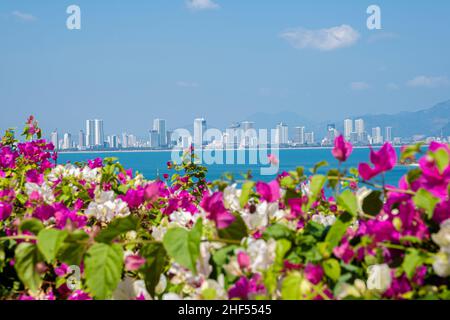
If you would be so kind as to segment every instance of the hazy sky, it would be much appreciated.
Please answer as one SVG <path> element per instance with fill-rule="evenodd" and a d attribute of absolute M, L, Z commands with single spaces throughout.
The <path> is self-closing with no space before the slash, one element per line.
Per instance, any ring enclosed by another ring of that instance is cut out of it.
<path fill-rule="evenodd" d="M 205 116 L 210 124 L 225 126 L 230 122 L 244 119 L 256 112 L 294 111 L 314 121 L 336 119 L 368 113 L 391 113 L 404 110 L 417 110 L 450 98 L 450 0 L 345 1 L 327 0 L 304 1 L 292 0 L 137 0 L 129 1 L 71 0 L 0 0 L 0 129 L 21 125 L 29 114 L 34 114 L 46 131 L 55 129 L 77 133 L 87 118 L 104 118 L 106 134 L 126 131 L 142 135 L 149 129 L 154 117 L 166 118 L 170 128 L 191 124 L 194 117 Z M 66 25 L 66 9 L 71 3 L 81 7 L 81 30 L 67 30 Z M 367 7 L 372 4 L 381 6 L 382 30 L 367 30 Z"/>

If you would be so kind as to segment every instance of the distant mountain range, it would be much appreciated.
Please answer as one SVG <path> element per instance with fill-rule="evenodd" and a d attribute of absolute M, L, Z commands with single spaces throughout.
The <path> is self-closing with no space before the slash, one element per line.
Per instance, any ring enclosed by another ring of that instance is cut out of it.
<path fill-rule="evenodd" d="M 364 119 L 366 130 L 370 135 L 373 127 L 381 127 L 383 131 L 385 127 L 393 127 L 393 136 L 402 137 L 410 137 L 414 135 L 439 136 L 450 136 L 450 100 L 440 103 L 428 109 L 412 112 L 405 111 L 393 114 L 388 114 L 370 115 L 370 114 L 353 117 L 355 119 L 360 118 Z M 273 114 L 259 112 L 247 117 L 247 120 L 255 122 L 257 128 L 275 128 L 276 124 L 282 122 L 288 125 L 291 129 L 296 126 L 305 126 L 307 131 L 314 131 L 319 139 L 326 133 L 326 127 L 327 123 L 336 123 L 337 129 L 343 131 L 343 119 L 336 119 L 335 121 L 321 122 L 314 122 L 301 115 L 294 112 L 284 111 Z"/>

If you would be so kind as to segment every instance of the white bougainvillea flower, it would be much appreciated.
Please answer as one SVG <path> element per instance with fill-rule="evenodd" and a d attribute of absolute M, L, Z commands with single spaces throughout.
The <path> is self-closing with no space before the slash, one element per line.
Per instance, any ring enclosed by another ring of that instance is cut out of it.
<path fill-rule="evenodd" d="M 151 300 L 151 296 L 146 289 L 145 284 L 143 280 L 136 280 L 128 276 L 126 276 L 119 284 L 113 294 L 113 300 L 134 300 L 138 297 L 143 296 L 147 300 Z"/>
<path fill-rule="evenodd" d="M 169 217 L 170 223 L 171 221 L 170 225 L 173 225 L 182 227 L 186 227 L 192 220 L 192 214 L 189 212 L 182 210 L 177 210 L 179 211 L 174 211 Z"/>
<path fill-rule="evenodd" d="M 442 250 L 436 254 L 434 258 L 433 267 L 434 272 L 439 276 L 445 278 L 450 276 L 450 254 Z"/>
<path fill-rule="evenodd" d="M 442 251 L 447 252 L 445 253 L 450 254 L 450 218 L 442 223 L 440 227 L 440 231 L 436 234 L 431 235 L 433 241 L 440 247 Z"/>
<path fill-rule="evenodd" d="M 28 196 L 30 196 L 34 193 L 37 193 L 47 204 L 51 204 L 54 203 L 55 199 L 52 188 L 51 187 L 47 182 L 43 182 L 42 187 L 35 183 L 27 182 L 25 185 L 25 191 Z"/>
<path fill-rule="evenodd" d="M 319 213 L 312 216 L 311 220 L 326 227 L 330 226 L 334 224 L 336 220 L 336 216 L 332 215 L 324 215 L 323 213 Z"/>
<path fill-rule="evenodd" d="M 249 256 L 251 261 L 250 268 L 253 272 L 261 272 L 266 270 L 274 263 L 275 257 L 276 242 L 273 238 L 266 242 L 265 240 L 261 239 L 256 240 L 254 239 L 249 239 L 248 243 L 247 252 Z"/>
<path fill-rule="evenodd" d="M 223 198 L 225 207 L 230 210 L 233 211 L 238 211 L 241 209 L 240 202 L 240 197 L 242 192 L 241 190 L 236 188 L 236 184 L 234 184 L 234 185 L 226 187 L 223 193 Z"/>
<path fill-rule="evenodd" d="M 91 202 L 85 212 L 86 215 L 95 217 L 98 220 L 102 222 L 110 222 L 116 217 L 124 217 L 129 215 L 130 211 L 126 202 L 125 202 L 120 199 L 114 199 L 114 191 L 102 191 L 96 198 L 95 202 Z"/>

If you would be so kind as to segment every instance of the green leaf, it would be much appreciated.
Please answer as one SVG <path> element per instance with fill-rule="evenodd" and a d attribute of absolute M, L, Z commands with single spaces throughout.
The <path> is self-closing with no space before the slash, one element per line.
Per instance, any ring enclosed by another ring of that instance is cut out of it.
<path fill-rule="evenodd" d="M 292 246 L 291 242 L 289 240 L 285 239 L 281 239 L 276 242 L 275 259 L 275 264 L 277 267 L 277 271 L 281 271 L 283 267 L 284 258 L 287 253 L 288 253 Z"/>
<path fill-rule="evenodd" d="M 44 227 L 43 223 L 39 220 L 35 218 L 31 218 L 22 221 L 19 227 L 20 232 L 24 233 L 22 232 L 28 231 L 34 234 L 35 235 L 37 235 Z"/>
<path fill-rule="evenodd" d="M 33 292 L 37 292 L 42 284 L 42 279 L 36 268 L 37 263 L 41 262 L 41 258 L 39 252 L 35 244 L 23 242 L 18 245 L 15 251 L 15 262 L 14 267 L 16 271 L 19 278 L 25 286 Z"/>
<path fill-rule="evenodd" d="M 358 212 L 358 208 L 356 196 L 349 190 L 348 189 L 344 191 L 338 196 L 337 202 L 345 211 L 353 215 L 353 216 L 357 216 Z"/>
<path fill-rule="evenodd" d="M 316 174 L 321 167 L 325 167 L 330 165 L 329 164 L 327 161 L 322 161 L 317 163 L 316 163 L 314 167 L 311 171 L 313 174 Z"/>
<path fill-rule="evenodd" d="M 87 248 L 87 243 L 89 239 L 89 235 L 88 235 L 82 230 L 76 230 L 68 235 L 60 249 L 58 255 L 58 260 L 65 263 L 69 265 L 80 265 L 84 254 Z"/>
<path fill-rule="evenodd" d="M 54 229 L 44 229 L 39 232 L 37 239 L 37 246 L 38 248 L 45 258 L 47 262 L 51 263 L 54 260 L 63 244 L 64 241 L 68 235 L 67 231 Z"/>
<path fill-rule="evenodd" d="M 369 195 L 364 198 L 362 204 L 362 208 L 363 212 L 369 215 L 374 216 L 375 216 L 379 214 L 383 206 L 383 202 L 380 197 L 381 197 L 382 193 L 379 191 L 372 191 Z"/>
<path fill-rule="evenodd" d="M 130 231 L 134 231 L 138 228 L 139 224 L 139 219 L 135 216 L 130 215 L 123 217 L 115 218 L 109 225 L 96 236 L 95 240 L 98 242 L 109 243 L 117 237 L 122 234 L 126 233 Z"/>
<path fill-rule="evenodd" d="M 280 182 L 281 187 L 285 189 L 295 189 L 296 185 L 295 180 L 290 176 L 285 176 L 287 177 L 282 178 Z"/>
<path fill-rule="evenodd" d="M 324 271 L 327 276 L 334 281 L 337 282 L 341 275 L 341 268 L 339 262 L 335 259 L 331 258 L 324 261 L 323 264 Z"/>
<path fill-rule="evenodd" d="M 445 169 L 449 166 L 450 158 L 450 156 L 446 150 L 442 148 L 441 148 L 434 152 L 434 158 L 438 167 L 440 172 L 443 173 Z"/>
<path fill-rule="evenodd" d="M 228 258 L 232 256 L 234 251 L 239 247 L 235 245 L 230 245 L 218 250 L 212 254 L 212 259 L 216 267 L 218 275 L 221 272 L 222 266 L 226 264 L 228 262 Z"/>
<path fill-rule="evenodd" d="M 166 262 L 167 254 L 162 244 L 150 244 L 143 247 L 140 251 L 140 255 L 146 259 L 146 263 L 144 265 L 141 269 L 144 275 L 144 282 L 149 293 L 153 298 L 155 295 L 155 287 L 159 284 L 161 274 L 163 273 Z"/>
<path fill-rule="evenodd" d="M 178 263 L 196 273 L 196 262 L 200 254 L 200 244 L 202 233 L 202 222 L 200 218 L 191 231 L 178 227 L 170 229 L 167 231 L 164 237 L 163 242 L 164 247 L 169 255 Z"/>
<path fill-rule="evenodd" d="M 411 280 L 414 276 L 416 272 L 417 267 L 418 267 L 423 263 L 422 258 L 419 251 L 415 249 L 409 249 L 406 253 L 404 260 L 402 264 L 402 267 L 406 274 L 409 280 L 410 279 Z"/>
<path fill-rule="evenodd" d="M 110 245 L 102 243 L 95 243 L 88 251 L 85 260 L 85 267 L 86 283 L 91 293 L 98 299 L 105 299 L 111 296 L 112 293 L 116 288 L 120 281 L 123 267 L 123 251 L 121 246 L 117 244 L 112 244 Z"/>
<path fill-rule="evenodd" d="M 329 179 L 328 181 L 330 186 L 330 188 L 335 189 L 338 183 L 337 177 L 339 177 L 340 173 L 338 169 L 332 169 L 328 171 L 327 175 Z M 334 178 L 335 179 L 330 179 L 330 178 Z"/>
<path fill-rule="evenodd" d="M 263 239 L 267 241 L 268 240 L 272 238 L 276 240 L 283 239 L 283 238 L 287 239 L 291 239 L 294 235 L 294 232 L 291 230 L 286 226 L 278 223 L 279 224 L 274 224 L 269 226 L 264 232 L 263 235 Z"/>
<path fill-rule="evenodd" d="M 337 219 L 328 232 L 325 241 L 329 244 L 329 248 L 332 249 L 339 245 L 343 236 L 344 236 L 347 230 L 351 223 L 352 219 L 352 218 L 348 213 L 344 213 Z"/>
<path fill-rule="evenodd" d="M 240 199 L 240 206 L 243 207 L 247 204 L 251 193 L 255 183 L 251 181 L 246 181 L 242 186 L 241 194 Z"/>
<path fill-rule="evenodd" d="M 326 181 L 326 177 L 322 175 L 316 175 L 311 178 L 310 187 L 310 191 L 311 195 L 308 202 L 307 207 L 308 211 L 311 206 L 316 200 L 324 185 Z"/>
<path fill-rule="evenodd" d="M 283 300 L 299 300 L 302 298 L 301 287 L 303 280 L 303 278 L 301 274 L 297 272 L 295 272 L 288 275 L 288 276 L 283 279 L 281 291 L 281 295 Z"/>
<path fill-rule="evenodd" d="M 246 237 L 247 237 L 248 233 L 247 227 L 241 216 L 238 214 L 234 214 L 235 218 L 235 219 L 231 225 L 224 229 L 219 229 L 218 231 L 219 237 L 223 239 L 240 240 Z"/>
<path fill-rule="evenodd" d="M 432 217 L 436 206 L 440 201 L 440 200 L 432 195 L 431 193 L 424 189 L 419 189 L 413 199 L 414 202 L 417 207 L 424 210 L 430 220 Z"/>

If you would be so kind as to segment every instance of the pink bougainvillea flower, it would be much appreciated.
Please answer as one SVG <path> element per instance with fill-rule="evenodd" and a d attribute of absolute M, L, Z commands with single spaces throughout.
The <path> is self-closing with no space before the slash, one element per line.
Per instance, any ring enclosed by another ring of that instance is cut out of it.
<path fill-rule="evenodd" d="M 145 189 L 141 186 L 140 186 L 136 189 L 130 189 L 125 193 L 127 194 L 117 197 L 127 203 L 129 208 L 132 209 L 136 209 L 138 208 L 144 203 L 145 199 Z"/>
<path fill-rule="evenodd" d="M 308 263 L 305 268 L 304 270 L 305 276 L 312 284 L 317 285 L 322 279 L 324 275 L 324 273 L 323 268 L 319 265 L 315 265 L 311 263 Z"/>
<path fill-rule="evenodd" d="M 228 293 L 229 299 L 238 298 L 244 300 L 252 299 L 256 295 L 261 294 L 265 294 L 266 290 L 265 286 L 262 283 L 260 274 L 254 274 L 250 280 L 246 277 L 242 277 L 229 289 Z"/>
<path fill-rule="evenodd" d="M 85 292 L 81 290 L 76 290 L 71 294 L 70 295 L 67 300 L 92 300 L 92 297 L 88 294 Z"/>
<path fill-rule="evenodd" d="M 11 215 L 12 211 L 12 205 L 6 202 L 0 201 L 0 221 L 5 220 Z"/>
<path fill-rule="evenodd" d="M 250 258 L 248 254 L 246 252 L 240 251 L 237 255 L 237 260 L 239 265 L 241 269 L 245 270 L 246 269 L 250 266 Z"/>
<path fill-rule="evenodd" d="M 148 201 L 152 202 L 156 200 L 157 200 L 160 195 L 162 190 L 164 187 L 164 183 L 160 181 L 146 185 L 148 186 L 145 187 L 144 196 L 145 200 Z"/>
<path fill-rule="evenodd" d="M 368 163 L 360 163 L 358 169 L 360 176 L 365 180 L 369 180 L 381 173 L 389 171 L 393 169 L 397 162 L 397 156 L 395 150 L 390 143 L 385 143 L 382 148 L 378 151 L 371 150 L 370 155 L 370 159 L 374 167 L 370 167 Z"/>
<path fill-rule="evenodd" d="M 274 202 L 279 200 L 281 196 L 280 191 L 280 186 L 277 180 L 273 180 L 273 181 L 269 183 L 261 182 L 257 182 L 256 187 L 257 192 L 261 195 L 262 199 L 268 202 Z"/>
<path fill-rule="evenodd" d="M 343 260 L 343 262 L 347 264 L 350 262 L 354 255 L 354 252 L 349 243 L 347 240 L 344 240 L 341 245 L 334 248 L 333 251 L 334 255 L 338 258 Z"/>
<path fill-rule="evenodd" d="M 207 218 L 211 220 L 215 221 L 216 225 L 218 229 L 223 229 L 229 226 L 235 221 L 235 217 L 225 208 L 223 201 L 223 195 L 221 192 L 217 192 L 210 195 L 205 195 L 202 200 L 200 206 L 208 213 Z"/>
<path fill-rule="evenodd" d="M 134 271 L 139 270 L 141 266 L 145 264 L 146 260 L 142 257 L 138 255 L 128 255 L 125 259 L 125 269 L 129 271 Z"/>
<path fill-rule="evenodd" d="M 97 158 L 93 160 L 88 160 L 88 166 L 90 169 L 101 168 L 103 167 L 103 160 L 101 158 Z"/>
<path fill-rule="evenodd" d="M 33 169 L 26 172 L 26 181 L 32 183 L 39 184 L 37 185 L 42 185 L 44 181 L 44 175 L 38 172 L 37 170 Z"/>
<path fill-rule="evenodd" d="M 10 147 L 1 147 L 0 150 L 0 167 L 4 169 L 15 168 L 15 161 L 18 156 L 17 152 L 13 152 Z"/>
<path fill-rule="evenodd" d="M 352 152 L 353 151 L 353 147 L 351 143 L 346 141 L 342 135 L 341 135 L 337 137 L 336 138 L 334 142 L 334 147 L 332 151 L 332 155 L 340 162 L 344 162 L 348 159 Z"/>

